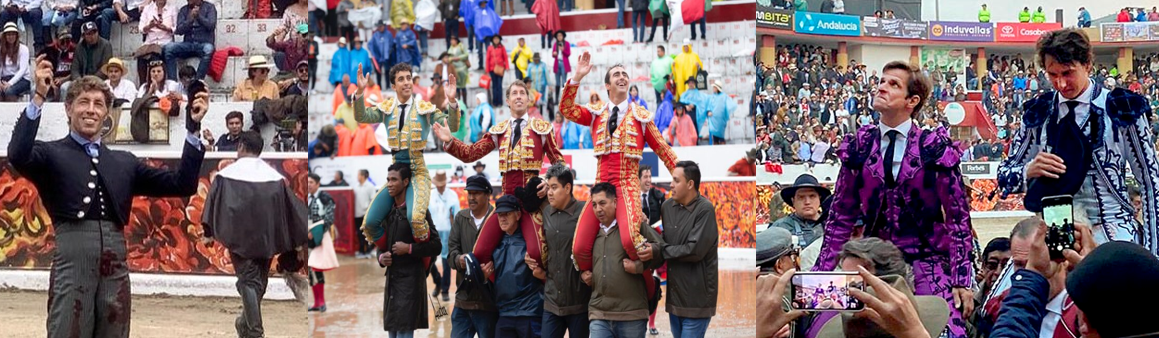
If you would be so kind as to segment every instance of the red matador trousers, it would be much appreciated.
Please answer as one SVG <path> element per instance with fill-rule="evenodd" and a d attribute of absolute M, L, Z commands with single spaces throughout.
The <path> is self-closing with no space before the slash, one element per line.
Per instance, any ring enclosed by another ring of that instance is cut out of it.
<path fill-rule="evenodd" d="M 621 243 L 630 260 L 639 260 L 637 248 L 646 241 L 641 234 L 642 210 L 638 178 L 639 159 L 627 157 L 619 153 L 600 155 L 596 182 L 609 182 L 616 187 L 616 225 L 620 227 Z M 595 239 L 600 229 L 600 224 L 594 212 L 592 203 L 587 203 L 579 216 L 573 241 L 573 259 L 578 271 L 591 271 L 593 266 L 592 253 Z M 645 269 L 643 273 L 649 299 L 655 299 L 655 280 L 650 269 Z"/>
<path fill-rule="evenodd" d="M 521 232 L 527 244 L 527 252 L 529 256 L 543 266 L 543 259 L 546 252 L 544 245 L 545 241 L 543 237 L 542 229 L 543 219 L 541 213 L 537 212 L 533 214 L 521 209 L 520 228 Z M 481 229 L 472 252 L 480 264 L 485 264 L 492 261 L 492 252 L 501 240 L 504 233 L 499 224 L 497 216 L 493 212 L 485 221 Z M 533 172 L 517 171 L 504 172 L 502 180 L 503 195 L 513 195 L 516 188 L 525 186 L 526 182 L 537 175 Z"/>

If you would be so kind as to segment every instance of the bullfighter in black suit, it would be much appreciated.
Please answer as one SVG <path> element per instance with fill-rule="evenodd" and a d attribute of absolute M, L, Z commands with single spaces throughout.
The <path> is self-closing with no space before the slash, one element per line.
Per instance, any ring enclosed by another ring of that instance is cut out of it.
<path fill-rule="evenodd" d="M 149 167 L 130 152 L 109 149 L 102 143 L 100 131 L 114 99 L 112 92 L 98 77 L 89 76 L 76 80 L 64 97 L 70 134 L 62 139 L 48 142 L 36 141 L 36 135 L 42 118 L 41 110 L 53 79 L 53 66 L 41 56 L 35 62 L 35 92 L 32 100 L 17 122 L 8 149 L 9 160 L 16 170 L 36 186 L 53 223 L 56 245 L 50 278 L 47 327 L 48 337 L 129 337 L 131 306 L 130 286 L 123 229 L 128 221 L 133 196 L 186 197 L 196 192 L 204 150 L 197 136 L 201 121 L 208 108 L 208 93 L 196 93 L 187 113 L 186 126 L 189 131 L 179 169 L 174 171 Z"/>

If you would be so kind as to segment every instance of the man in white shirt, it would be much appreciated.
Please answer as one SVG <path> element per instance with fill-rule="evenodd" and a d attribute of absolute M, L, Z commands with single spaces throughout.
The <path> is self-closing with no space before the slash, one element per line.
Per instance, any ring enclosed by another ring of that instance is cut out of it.
<path fill-rule="evenodd" d="M 375 186 L 368 181 L 369 173 L 368 169 L 360 169 L 357 176 L 358 183 L 353 187 L 355 198 L 355 225 L 362 226 L 366 212 L 377 190 Z M 364 236 L 355 236 L 359 238 L 359 249 L 355 256 L 362 259 L 375 257 L 370 252 L 371 247 Z"/>
<path fill-rule="evenodd" d="M 436 265 L 432 266 L 430 274 L 435 286 L 432 297 L 441 292 L 443 296 L 443 301 L 449 301 L 450 266 L 447 257 L 449 249 L 448 242 L 452 219 L 461 209 L 457 193 L 453 190 L 447 188 L 447 175 L 444 170 L 440 170 L 435 173 L 432 181 L 435 187 L 430 194 L 429 211 L 436 229 L 440 233 L 440 237 L 443 241 L 442 262 L 442 275 Z"/>
<path fill-rule="evenodd" d="M 123 78 L 126 71 L 123 61 L 114 57 L 109 60 L 100 70 L 108 78 L 105 82 L 113 92 L 116 101 L 124 100 L 123 104 L 135 100 L 137 96 L 137 90 L 136 86 L 132 81 Z M 113 106 L 118 105 L 115 102 Z"/>

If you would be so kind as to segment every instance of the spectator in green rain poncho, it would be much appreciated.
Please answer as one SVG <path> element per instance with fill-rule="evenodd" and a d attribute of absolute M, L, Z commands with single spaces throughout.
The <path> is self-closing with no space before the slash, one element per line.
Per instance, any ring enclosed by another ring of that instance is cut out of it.
<path fill-rule="evenodd" d="M 674 60 L 674 56 L 666 54 L 666 50 L 664 46 L 657 46 L 657 58 L 651 63 L 650 78 L 655 94 L 656 102 L 661 102 L 663 99 L 663 93 L 665 92 L 667 83 L 672 75 L 672 67 Z"/>

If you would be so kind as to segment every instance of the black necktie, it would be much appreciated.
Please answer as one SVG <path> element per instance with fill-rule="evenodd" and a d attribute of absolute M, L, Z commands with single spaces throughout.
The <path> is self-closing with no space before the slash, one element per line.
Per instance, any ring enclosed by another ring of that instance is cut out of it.
<path fill-rule="evenodd" d="M 892 186 L 896 183 L 893 171 L 894 156 L 896 145 L 896 137 L 901 134 L 896 130 L 889 130 L 886 134 L 890 142 L 883 156 L 884 160 L 883 166 L 884 164 L 887 185 Z"/>
<path fill-rule="evenodd" d="M 1068 107 L 1068 113 L 1061 121 L 1067 128 L 1078 127 L 1076 113 L 1077 115 L 1076 109 L 1080 102 L 1078 101 L 1067 101 L 1063 103 Z"/>
<path fill-rule="evenodd" d="M 515 148 L 521 138 L 521 122 L 524 121 L 520 118 L 516 119 L 513 127 L 514 129 L 514 136 L 511 142 L 510 146 L 513 150 Z"/>
<path fill-rule="evenodd" d="M 609 138 L 614 133 L 617 126 L 617 122 L 619 110 L 618 106 L 612 108 L 612 113 L 608 121 L 608 126 L 607 126 Z"/>
<path fill-rule="evenodd" d="M 402 131 L 404 126 L 406 123 L 406 109 L 408 105 L 403 103 L 400 107 L 400 111 L 398 127 L 400 132 Z"/>

